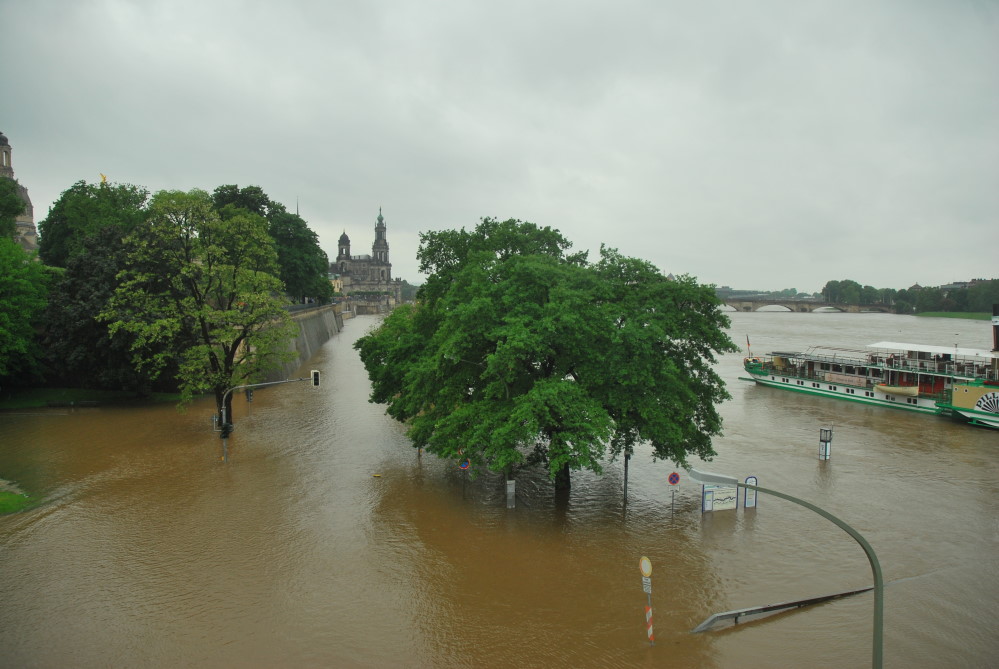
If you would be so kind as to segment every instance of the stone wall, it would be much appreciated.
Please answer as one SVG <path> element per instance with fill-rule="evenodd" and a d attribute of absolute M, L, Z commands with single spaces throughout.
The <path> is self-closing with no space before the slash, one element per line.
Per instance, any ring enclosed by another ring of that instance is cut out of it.
<path fill-rule="evenodd" d="M 343 329 L 343 319 L 337 307 L 331 305 L 294 314 L 293 319 L 299 327 L 299 333 L 295 340 L 289 344 L 289 348 L 296 352 L 296 358 L 269 373 L 264 381 L 270 382 L 287 379 L 317 352 L 323 344 Z"/>

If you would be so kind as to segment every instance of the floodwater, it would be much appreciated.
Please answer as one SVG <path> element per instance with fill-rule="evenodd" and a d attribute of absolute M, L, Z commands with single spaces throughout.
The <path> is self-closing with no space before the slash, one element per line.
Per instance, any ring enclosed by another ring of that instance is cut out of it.
<path fill-rule="evenodd" d="M 871 663 L 873 596 L 867 593 L 692 635 L 690 631 L 712 613 L 811 597 L 871 585 L 871 570 L 863 551 L 849 536 L 817 514 L 777 498 L 761 496 L 758 509 L 700 513 L 700 488 L 684 475 L 674 488 L 666 480 L 675 467 L 639 449 L 629 467 L 629 502 L 622 503 L 623 462 L 608 463 L 602 476 L 576 472 L 568 499 L 556 499 L 542 475 L 521 472 L 515 509 L 506 509 L 504 481 L 491 474 L 470 477 L 450 461 L 416 456 L 401 427 L 368 401 L 366 376 L 351 343 L 378 321 L 366 316 L 351 320 L 304 368 L 324 371 L 320 390 L 299 382 L 257 390 L 251 405 L 240 394 L 234 406 L 236 429 L 222 462 L 222 442 L 210 427 L 211 403 L 198 402 L 181 414 L 172 407 L 61 409 L 0 413 L 0 475 L 43 501 L 34 509 L 0 518 L 0 667 L 865 667 Z M 740 380 L 742 352 L 723 357 L 718 367 L 734 398 L 722 406 L 726 434 L 715 442 L 718 458 L 699 467 L 744 478 L 810 501 L 850 523 L 874 546 L 885 574 L 885 667 L 989 667 L 999 659 L 999 433 L 935 418 L 764 388 Z M 732 339 L 759 353 L 824 344 L 849 346 L 887 340 L 990 348 L 988 323 L 872 314 L 733 313 Z M 655 646 L 648 644 L 639 557 L 650 558 Z M 818 461 L 819 428 L 834 426 L 831 461 Z"/>

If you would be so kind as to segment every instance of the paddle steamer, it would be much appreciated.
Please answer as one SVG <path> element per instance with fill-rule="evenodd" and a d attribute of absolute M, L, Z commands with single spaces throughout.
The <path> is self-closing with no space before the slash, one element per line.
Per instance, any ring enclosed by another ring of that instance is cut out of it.
<path fill-rule="evenodd" d="M 949 415 L 973 424 L 999 429 L 999 304 L 993 307 L 992 325 L 994 345 L 992 350 L 924 345 L 885 341 L 870 344 L 866 350 L 814 346 L 803 352 L 773 352 L 764 356 L 751 356 L 744 358 L 744 369 L 757 384 L 800 392 L 935 415 Z"/>

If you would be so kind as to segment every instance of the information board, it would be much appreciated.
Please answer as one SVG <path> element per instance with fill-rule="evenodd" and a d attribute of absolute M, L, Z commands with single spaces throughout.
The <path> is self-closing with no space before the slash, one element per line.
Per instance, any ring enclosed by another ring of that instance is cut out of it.
<path fill-rule="evenodd" d="M 704 485 L 702 492 L 703 497 L 702 506 L 704 512 L 710 511 L 733 510 L 738 508 L 738 489 L 734 486 L 712 485 Z"/>

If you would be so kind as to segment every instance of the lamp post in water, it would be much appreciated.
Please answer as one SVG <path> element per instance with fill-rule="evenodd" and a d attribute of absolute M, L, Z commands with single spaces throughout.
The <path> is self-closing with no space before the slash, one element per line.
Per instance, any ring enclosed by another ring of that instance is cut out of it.
<path fill-rule="evenodd" d="M 242 389 L 247 390 L 247 400 L 252 402 L 252 389 L 267 386 L 294 382 L 311 381 L 312 387 L 319 387 L 321 374 L 319 370 L 311 370 L 310 376 L 301 378 L 241 385 L 227 389 L 223 395 L 221 406 L 221 423 L 219 431 L 223 442 L 223 454 L 222 461 L 227 463 L 227 440 L 234 428 L 230 417 L 227 412 L 227 402 L 230 396 L 234 391 Z"/>
<path fill-rule="evenodd" d="M 808 502 L 781 492 L 740 482 L 735 477 L 689 469 L 688 473 L 692 479 L 703 484 L 733 486 L 775 496 L 790 501 L 813 511 L 832 522 L 848 533 L 864 550 L 870 563 L 874 580 L 874 600 L 872 665 L 873 669 L 881 669 L 883 665 L 883 605 L 884 585 L 881 567 L 874 550 L 864 537 L 848 524 L 830 513 Z"/>

